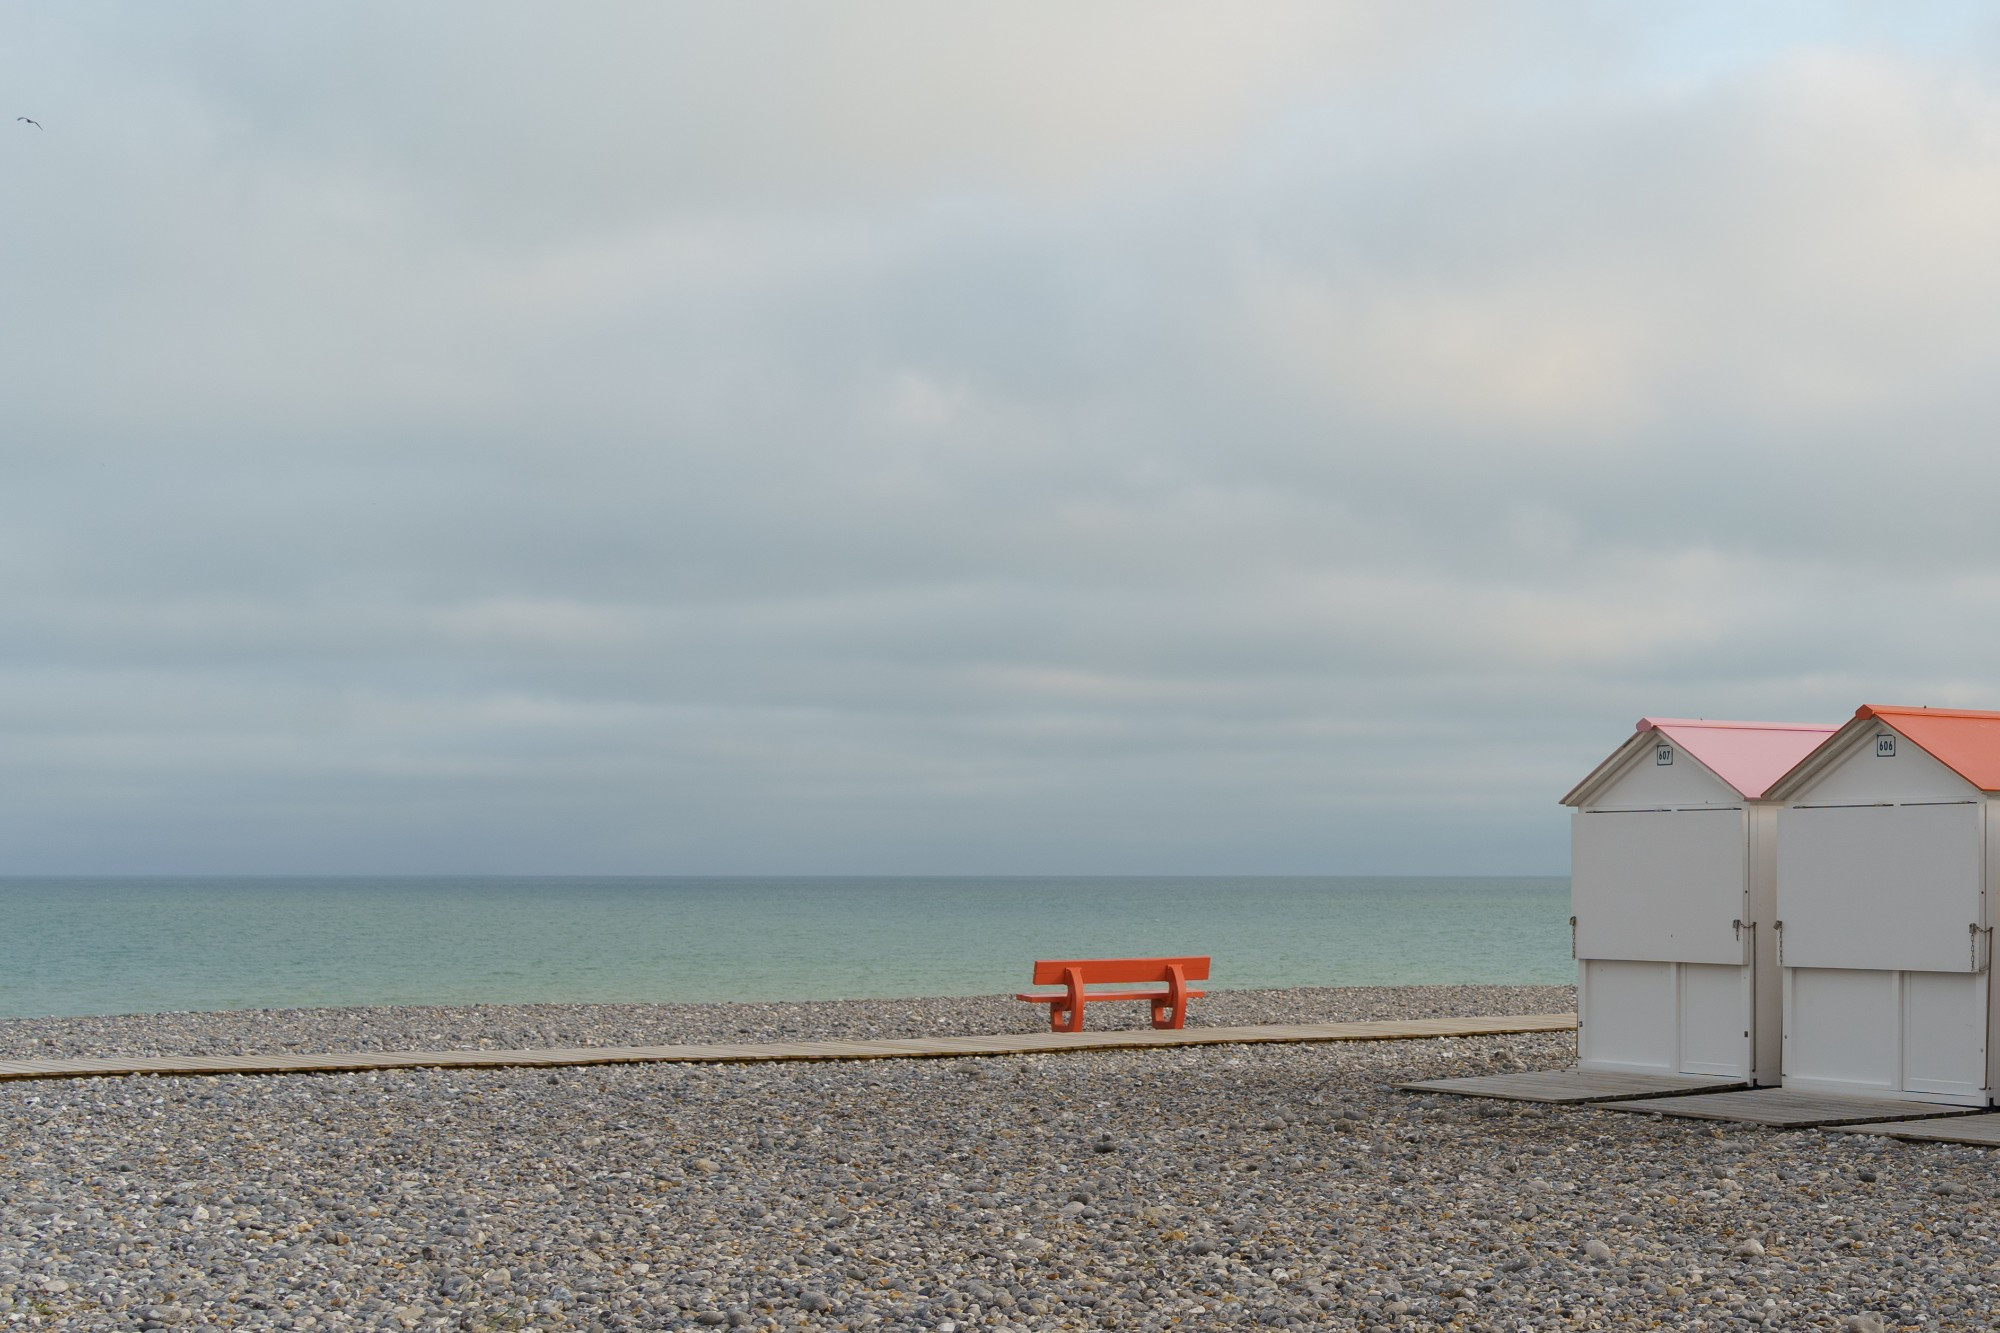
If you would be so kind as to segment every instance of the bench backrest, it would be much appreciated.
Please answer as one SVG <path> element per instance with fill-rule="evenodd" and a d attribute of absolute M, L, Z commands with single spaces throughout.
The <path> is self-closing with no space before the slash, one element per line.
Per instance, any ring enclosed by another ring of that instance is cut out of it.
<path fill-rule="evenodd" d="M 1209 978 L 1210 957 L 1203 956 L 1168 958 L 1037 960 L 1034 966 L 1033 985 L 1062 984 L 1066 968 L 1079 968 L 1085 984 L 1166 982 L 1170 965 L 1179 964 L 1187 981 L 1204 980 Z"/>

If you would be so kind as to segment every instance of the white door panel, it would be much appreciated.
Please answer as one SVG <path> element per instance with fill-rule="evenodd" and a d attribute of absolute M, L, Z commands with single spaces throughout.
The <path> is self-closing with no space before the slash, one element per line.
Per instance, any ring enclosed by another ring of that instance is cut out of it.
<path fill-rule="evenodd" d="M 1909 1091 L 1938 1093 L 1961 1097 L 1977 1094 L 1984 1085 L 1985 1057 L 1986 975 L 1912 972 L 1904 974 L 1903 1041 L 1903 1088 Z"/>
<path fill-rule="evenodd" d="M 1796 968 L 1788 969 L 1784 1077 L 1786 1084 L 1845 1085 L 1860 1091 L 1894 1091 L 1898 1080 L 1898 1044 L 1899 1032 L 1896 973 L 1884 971 L 1839 970 Z"/>
<path fill-rule="evenodd" d="M 1676 1058 L 1674 969 L 1671 963 L 1586 960 L 1580 966 L 1580 1002 L 1583 1027 L 1579 1039 L 1579 1062 L 1582 1067 L 1673 1073 Z"/>
<path fill-rule="evenodd" d="M 1750 1010 L 1749 969 L 1743 966 L 1679 964 L 1680 1051 L 1678 1072 L 1748 1077 Z"/>
<path fill-rule="evenodd" d="M 1982 920 L 1982 810 L 1975 804 L 1938 805 L 1783 809 L 1779 815 L 1777 913 L 1783 923 L 1782 958 L 1785 966 L 1799 968 L 1967 972 L 1975 969 L 1969 925 Z"/>
<path fill-rule="evenodd" d="M 1731 923 L 1744 916 L 1748 858 L 1745 813 L 1740 808 L 1696 811 L 1580 812 L 1573 817 L 1572 881 L 1578 958 L 1741 964 L 1745 946 Z"/>

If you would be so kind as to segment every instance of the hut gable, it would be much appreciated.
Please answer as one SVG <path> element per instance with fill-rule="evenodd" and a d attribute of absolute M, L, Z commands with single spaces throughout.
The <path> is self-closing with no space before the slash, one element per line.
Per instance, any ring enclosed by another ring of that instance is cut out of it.
<path fill-rule="evenodd" d="M 1866 705 L 1856 716 L 1872 716 L 1895 728 L 1976 789 L 1989 793 L 2000 792 L 2000 713 L 1963 710 L 1939 710 Z"/>
<path fill-rule="evenodd" d="M 1953 802 L 1975 799 L 1980 791 L 2000 791 L 2000 714 L 1863 706 L 1834 739 L 1774 785 L 1773 794 L 1793 804 L 1819 806 Z"/>

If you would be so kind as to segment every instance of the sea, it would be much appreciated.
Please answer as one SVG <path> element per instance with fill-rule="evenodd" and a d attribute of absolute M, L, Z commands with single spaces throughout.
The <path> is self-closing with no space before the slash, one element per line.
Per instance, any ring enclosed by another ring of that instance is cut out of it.
<path fill-rule="evenodd" d="M 1208 954 L 1213 960 L 1212 988 L 1488 983 L 1543 984 L 1571 982 L 1568 878 L 1375 877 L 711 878 L 498 877 L 356 878 L 0 878 L 0 1017 L 378 1005 L 760 1001 L 1003 993 L 1025 987 L 1035 958 Z"/>

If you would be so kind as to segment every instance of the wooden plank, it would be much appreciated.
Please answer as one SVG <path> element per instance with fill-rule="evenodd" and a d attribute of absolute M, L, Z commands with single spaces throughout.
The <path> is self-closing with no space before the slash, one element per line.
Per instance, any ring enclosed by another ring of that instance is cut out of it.
<path fill-rule="evenodd" d="M 233 1074 L 339 1073 L 431 1067 L 452 1069 L 573 1067 L 633 1063 L 733 1063 L 894 1058 L 946 1058 L 1069 1051 L 1247 1044 L 1397 1040 L 1566 1031 L 1576 1026 L 1572 1013 L 1175 1029 L 1140 1029 L 842 1041 L 830 1040 L 781 1043 L 550 1048 L 527 1050 L 384 1051 L 255 1055 L 98 1057 L 0 1060 L 0 1080 L 132 1076 L 195 1076 Z"/>
<path fill-rule="evenodd" d="M 1700 1075 L 1673 1075 L 1568 1069 L 1560 1070 L 1418 1081 L 1396 1085 L 1403 1090 L 1551 1104 L 1585 1104 L 1630 1099 L 1686 1096 L 1748 1087 L 1747 1081 Z"/>
<path fill-rule="evenodd" d="M 1881 1135 L 1907 1141 L 1925 1141 L 2000 1148 L 2000 1114 L 1986 1113 L 1902 1121 L 1884 1121 L 1829 1127 L 1830 1132 Z"/>
<path fill-rule="evenodd" d="M 1985 1108 L 1956 1107 L 1940 1103 L 1821 1093 L 1782 1088 L 1765 1088 L 1736 1092 L 1607 1103 L 1604 1110 L 1732 1122 L 1782 1128 L 1818 1128 L 1872 1122 L 1977 1114 Z"/>

